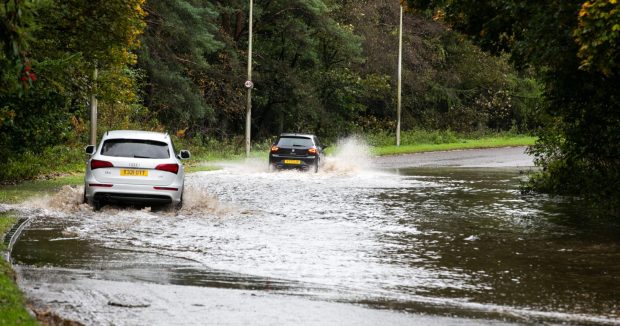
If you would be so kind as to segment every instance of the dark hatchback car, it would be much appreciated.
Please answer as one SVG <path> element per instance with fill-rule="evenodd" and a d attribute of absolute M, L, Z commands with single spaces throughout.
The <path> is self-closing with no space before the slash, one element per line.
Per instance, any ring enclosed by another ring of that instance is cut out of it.
<path fill-rule="evenodd" d="M 269 170 L 272 171 L 278 169 L 297 169 L 308 170 L 318 172 L 319 166 L 323 164 L 324 155 L 323 148 L 315 135 L 307 134 L 300 134 L 284 133 L 279 136 L 276 142 L 272 145 L 269 156 Z"/>

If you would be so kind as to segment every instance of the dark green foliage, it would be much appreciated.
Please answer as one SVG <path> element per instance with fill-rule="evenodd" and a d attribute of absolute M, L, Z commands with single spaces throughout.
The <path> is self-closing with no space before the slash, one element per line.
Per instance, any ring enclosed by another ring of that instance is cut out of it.
<path fill-rule="evenodd" d="M 54 93 L 47 92 L 40 94 L 29 94 L 20 98 L 16 96 L 10 97 L 0 97 L 0 101 L 6 105 L 5 107 L 13 111 L 12 118 L 4 122 L 0 128 L 0 132 L 3 136 L 0 140 L 0 159 L 10 157 L 12 153 L 19 153 L 25 149 L 33 151 L 40 151 L 49 146 L 59 143 L 59 141 L 66 140 L 66 135 L 69 130 L 69 113 L 57 109 L 65 106 L 65 98 Z"/>
<path fill-rule="evenodd" d="M 494 52 L 505 50 L 510 52 L 512 60 L 520 67 L 532 66 L 537 70 L 545 84 L 545 95 L 548 102 L 545 107 L 546 127 L 540 133 L 540 141 L 530 151 L 537 156 L 537 164 L 543 168 L 541 173 L 531 181 L 535 188 L 553 193 L 582 196 L 598 204 L 616 211 L 620 205 L 620 107 L 620 76 L 615 68 L 620 60 L 616 44 L 618 31 L 614 34 L 613 29 L 619 18 L 611 12 L 620 10 L 620 4 L 604 1 L 595 3 L 580 1 L 553 1 L 542 3 L 534 1 L 476 1 L 474 6 L 474 1 L 417 1 L 410 0 L 409 4 L 417 8 L 442 10 L 446 20 L 456 28 L 472 36 L 477 43 Z M 589 48 L 589 44 L 597 44 L 596 48 Z"/>
<path fill-rule="evenodd" d="M 65 146 L 84 146 L 87 130 L 85 124 L 87 102 L 91 93 L 98 91 L 100 116 L 109 115 L 109 111 L 130 107 L 136 101 L 135 72 L 130 66 L 135 60 L 135 55 L 131 52 L 143 26 L 141 0 L 86 1 L 82 0 L 57 1 L 53 0 L 39 1 L 23 0 L 19 1 L 4 1 L 0 7 L 0 49 L 0 154 L 0 181 L 30 178 L 42 173 L 66 170 L 66 157 L 76 158 L 63 152 Z M 100 72 L 96 84 L 92 77 L 95 67 Z"/>
<path fill-rule="evenodd" d="M 465 132 L 492 130 L 515 130 L 526 132 L 537 126 L 535 108 L 540 100 L 537 82 L 527 78 L 527 74 L 517 74 L 504 57 L 499 58 L 483 53 L 469 41 L 439 24 L 417 15 L 405 14 L 404 20 L 403 85 L 403 128 L 448 129 Z M 351 1 L 342 6 L 349 12 L 346 18 L 364 38 L 363 47 L 367 58 L 362 70 L 391 77 L 390 81 L 391 91 L 384 94 L 383 101 L 373 102 L 371 114 L 380 121 L 395 121 L 395 99 L 399 11 L 398 4 L 388 0 L 367 1 Z M 388 122 L 382 128 L 394 128 Z"/>
<path fill-rule="evenodd" d="M 351 68 L 353 64 L 362 60 L 360 38 L 352 33 L 351 29 L 337 23 L 334 19 L 334 10 L 322 1 L 300 1 L 273 1 L 267 6 L 262 6 L 256 18 L 257 23 L 256 38 L 256 105 L 257 119 L 254 124 L 258 134 L 266 136 L 284 131 L 304 131 L 322 134 L 336 134 L 339 128 L 347 129 L 346 121 L 360 109 L 361 75 Z"/>
<path fill-rule="evenodd" d="M 213 108 L 206 103 L 203 95 L 206 90 L 205 80 L 208 79 L 209 59 L 223 44 L 214 39 L 216 28 L 213 24 L 216 14 L 209 2 L 175 0 L 148 1 L 145 8 L 148 13 L 147 20 L 148 25 L 142 41 L 142 47 L 139 52 L 139 66 L 146 72 L 144 99 L 144 104 L 172 129 L 201 125 L 202 120 L 213 120 L 214 115 Z"/>
<path fill-rule="evenodd" d="M 2 25 L 11 27 L 0 32 L 0 132 L 4 164 L 30 162 L 32 175 L 44 172 L 33 153 L 48 152 L 61 146 L 82 147 L 88 136 L 88 109 L 91 94 L 95 93 L 99 101 L 99 133 L 112 129 L 166 129 L 197 144 L 210 144 L 214 138 L 231 146 L 242 145 L 245 126 L 248 31 L 248 1 L 163 0 L 63 1 L 8 0 L 0 10 Z M 395 128 L 398 16 L 398 2 L 389 0 L 340 1 L 332 0 L 254 0 L 254 22 L 252 139 L 261 142 L 280 132 L 297 131 L 317 133 L 325 139 L 361 132 L 393 133 Z M 403 129 L 436 129 L 452 131 L 477 132 L 514 130 L 526 132 L 538 126 L 536 109 L 540 95 L 538 83 L 527 73 L 517 74 L 506 61 L 483 53 L 469 42 L 440 24 L 407 12 L 405 19 L 405 43 L 403 79 Z M 4 169 L 14 176 L 27 176 L 26 169 Z M 92 78 L 96 68 L 98 79 Z"/>

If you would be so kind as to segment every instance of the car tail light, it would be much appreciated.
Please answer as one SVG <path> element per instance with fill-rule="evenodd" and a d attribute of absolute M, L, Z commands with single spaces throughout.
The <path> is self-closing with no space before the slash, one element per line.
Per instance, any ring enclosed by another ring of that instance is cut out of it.
<path fill-rule="evenodd" d="M 154 187 L 155 190 L 163 190 L 174 191 L 178 191 L 178 188 L 166 187 Z"/>
<path fill-rule="evenodd" d="M 113 185 L 111 184 L 101 184 L 93 183 L 89 183 L 89 186 L 92 187 L 107 187 L 105 188 L 113 187 Z"/>
<path fill-rule="evenodd" d="M 271 147 L 271 153 L 275 153 L 278 152 L 279 148 L 280 147 L 278 147 L 274 145 L 274 146 Z"/>
<path fill-rule="evenodd" d="M 158 164 L 155 169 L 157 170 L 170 172 L 176 174 L 178 173 L 179 169 L 179 165 L 177 164 Z"/>
<path fill-rule="evenodd" d="M 311 154 L 312 154 L 316 155 L 318 152 L 317 148 L 316 147 L 312 147 L 308 149 L 308 153 Z"/>
<path fill-rule="evenodd" d="M 91 170 L 102 168 L 113 167 L 113 165 L 111 162 L 98 160 L 91 160 L 90 166 L 91 164 Z"/>

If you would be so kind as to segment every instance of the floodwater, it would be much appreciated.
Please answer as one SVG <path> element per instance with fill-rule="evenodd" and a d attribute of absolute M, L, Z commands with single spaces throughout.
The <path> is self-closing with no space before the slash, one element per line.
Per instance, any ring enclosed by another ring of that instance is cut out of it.
<path fill-rule="evenodd" d="M 389 161 L 369 158 L 363 145 L 353 141 L 328 161 L 319 174 L 290 171 L 267 173 L 265 161 L 225 164 L 221 170 L 187 175 L 185 205 L 179 212 L 110 206 L 97 213 L 80 203 L 82 189 L 66 187 L 53 197 L 35 199 L 18 207 L 5 205 L 1 209 L 14 209 L 33 219 L 15 246 L 11 257 L 20 276 L 20 285 L 35 305 L 50 307 L 64 317 L 90 324 L 129 325 L 151 324 L 304 325 L 464 325 L 527 324 L 612 325 L 620 323 L 620 229 L 583 221 L 583 209 L 571 201 L 521 194 L 519 187 L 525 176 L 509 164 L 457 167 L 446 164 L 407 168 L 401 156 L 390 166 Z M 447 154 L 454 161 L 470 152 Z"/>

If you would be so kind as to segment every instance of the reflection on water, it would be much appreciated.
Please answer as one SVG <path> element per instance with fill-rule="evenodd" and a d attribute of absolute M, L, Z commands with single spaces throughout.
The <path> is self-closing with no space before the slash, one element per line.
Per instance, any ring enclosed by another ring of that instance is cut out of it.
<path fill-rule="evenodd" d="M 179 212 L 154 212 L 147 209 L 109 208 L 96 213 L 82 207 L 72 189 L 68 202 L 43 210 L 32 207 L 22 210 L 38 215 L 15 248 L 13 259 L 19 264 L 103 271 L 95 277 L 211 287 L 256 289 L 414 312 L 524 320 L 555 320 L 582 323 L 620 323 L 620 237 L 617 229 L 558 222 L 581 214 L 573 204 L 548 198 L 520 195 L 519 184 L 523 177 L 518 171 L 506 169 L 409 169 L 378 171 L 367 169 L 338 169 L 333 166 L 317 174 L 291 171 L 268 173 L 262 169 L 246 170 L 241 166 L 187 176 L 188 204 Z"/>

